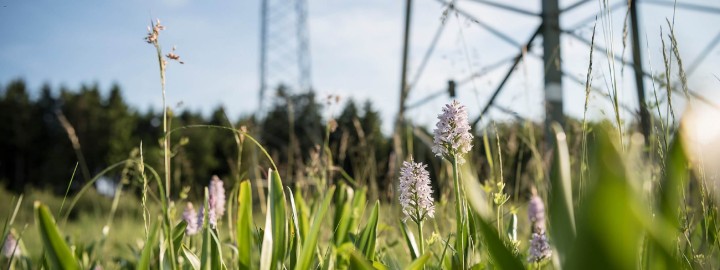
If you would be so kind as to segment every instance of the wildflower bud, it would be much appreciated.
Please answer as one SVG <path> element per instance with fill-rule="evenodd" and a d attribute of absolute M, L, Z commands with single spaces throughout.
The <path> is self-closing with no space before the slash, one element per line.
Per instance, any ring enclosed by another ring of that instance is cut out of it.
<path fill-rule="evenodd" d="M 186 230 L 186 235 L 194 235 L 198 233 L 199 232 L 200 224 L 198 224 L 197 220 L 198 214 L 197 212 L 194 208 L 192 203 L 188 202 L 185 209 L 183 213 L 183 220 L 186 221 L 187 225 Z"/>
<path fill-rule="evenodd" d="M 529 202 L 528 209 L 528 219 L 532 225 L 532 232 L 541 233 L 545 233 L 545 207 L 542 199 L 533 192 L 533 194 Z"/>
<path fill-rule="evenodd" d="M 18 245 L 18 241 L 17 241 L 12 233 L 9 233 L 3 245 L 2 250 L 2 255 L 7 258 L 18 257 L 21 255 L 21 252 Z"/>
<path fill-rule="evenodd" d="M 429 173 L 426 169 L 427 165 L 415 162 L 412 160 L 403 162 L 400 172 L 399 185 L 400 195 L 399 200 L 405 215 L 405 219 L 410 218 L 416 222 L 421 222 L 426 217 L 434 218 L 434 201 L 432 195 L 432 189 L 430 185 L 430 180 Z"/>
<path fill-rule="evenodd" d="M 223 186 L 223 182 L 218 176 L 213 176 L 211 180 L 208 188 L 209 194 L 209 210 L 213 212 L 214 216 L 219 219 L 224 215 L 225 209 L 225 190 Z M 214 224 L 216 221 L 211 219 Z M 212 217 L 213 215 L 209 216 Z"/>
<path fill-rule="evenodd" d="M 530 242 L 528 262 L 538 262 L 552 256 L 552 251 L 549 244 L 548 240 L 544 232 L 542 233 L 533 233 L 532 238 Z"/>
<path fill-rule="evenodd" d="M 452 103 L 448 104 L 442 109 L 442 113 L 437 116 L 439 120 L 434 131 L 434 145 L 432 148 L 433 153 L 437 156 L 452 160 L 453 158 L 457 159 L 458 164 L 463 164 L 465 161 L 462 155 L 470 151 L 472 147 L 472 142 L 473 136 L 470 132 L 470 126 L 468 122 L 468 115 L 465 106 L 454 100 Z"/>
<path fill-rule="evenodd" d="M 209 227 L 213 229 L 217 227 L 217 216 L 214 211 L 211 209 L 207 212 L 209 213 L 208 218 L 208 223 Z M 204 209 L 203 207 L 197 216 L 198 231 L 203 226 L 204 222 L 205 207 Z"/>

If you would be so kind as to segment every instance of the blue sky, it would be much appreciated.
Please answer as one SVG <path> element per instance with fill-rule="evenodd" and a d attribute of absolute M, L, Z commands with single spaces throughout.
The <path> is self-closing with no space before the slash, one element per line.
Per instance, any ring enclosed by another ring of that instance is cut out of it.
<path fill-rule="evenodd" d="M 259 0 L 215 1 L 166 0 L 162 1 L 22 1 L 0 0 L 0 86 L 15 78 L 25 78 L 34 90 L 44 82 L 76 88 L 83 83 L 97 83 L 106 91 L 114 81 L 121 85 L 129 102 L 141 109 L 161 105 L 160 83 L 153 48 L 143 40 L 150 18 L 160 18 L 167 28 L 160 37 L 167 51 L 175 44 L 186 65 L 170 65 L 167 81 L 169 104 L 206 112 L 222 103 L 233 116 L 252 113 L 257 108 L 259 46 Z M 320 97 L 330 94 L 362 101 L 370 98 L 382 112 L 388 129 L 397 110 L 404 1 L 370 0 L 308 0 L 310 39 L 314 86 Z M 449 78 L 461 79 L 487 65 L 516 54 L 519 49 L 509 45 L 467 19 L 450 16 L 444 33 L 422 78 L 410 94 L 410 103 L 445 87 Z M 542 62 L 535 56 L 542 52 L 537 50 L 530 53 L 496 102 L 527 118 L 538 119 L 542 118 Z M 685 65 L 690 65 L 706 45 L 720 30 L 720 16 L 688 10 L 676 10 L 676 33 Z M 410 77 L 411 79 L 440 21 L 444 6 L 433 0 L 415 0 L 411 39 Z M 470 2 L 459 0 L 458 5 L 486 23 L 500 29 L 513 39 L 523 43 L 539 24 L 539 18 L 523 16 Z M 663 72 L 660 44 L 660 27 L 667 33 L 665 18 L 673 18 L 673 9 L 644 3 L 641 7 L 645 68 L 657 74 Z M 499 69 L 460 88 L 458 99 L 469 107 L 471 114 L 479 112 L 510 63 L 506 63 Z M 720 66 L 720 47 L 713 50 L 690 78 L 690 88 L 720 103 L 720 96 L 714 90 L 720 83 L 714 76 Z M 582 79 L 586 76 L 589 50 L 585 44 L 565 36 L 562 40 L 564 69 Z M 621 52 L 624 9 L 598 21 L 597 44 L 614 44 L 616 54 Z M 585 88 L 570 80 L 564 80 L 565 112 L 572 116 L 582 117 Z M 605 91 L 612 64 L 604 52 L 595 50 L 593 84 Z M 441 106 L 449 100 L 446 95 L 410 112 L 414 122 L 431 125 Z M 563 16 L 560 23 L 566 29 L 600 10 L 598 1 L 591 1 L 583 7 Z M 632 74 L 627 67 L 618 77 L 622 102 L 632 106 L 636 105 Z M 611 113 L 609 103 L 601 95 L 592 95 L 589 113 L 590 117 L 604 117 Z M 539 1 L 531 0 L 502 1 L 531 11 L 540 12 Z M 588 24 L 577 29 L 579 34 L 589 39 L 592 25 Z M 712 0 L 679 1 L 720 7 Z M 491 109 L 492 119 L 508 119 L 507 114 Z M 561 6 L 572 4 L 575 0 L 563 0 Z M 329 109 L 327 115 L 337 113 L 337 109 Z M 646 84 L 650 92 L 653 86 L 648 79 Z M 619 74 L 620 63 L 614 63 Z M 629 49 L 624 55 L 629 59 Z"/>

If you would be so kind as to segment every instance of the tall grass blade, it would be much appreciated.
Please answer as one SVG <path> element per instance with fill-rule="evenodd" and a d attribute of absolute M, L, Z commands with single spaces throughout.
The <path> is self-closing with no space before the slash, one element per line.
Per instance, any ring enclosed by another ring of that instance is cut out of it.
<path fill-rule="evenodd" d="M 51 269 L 80 269 L 79 263 L 65 241 L 61 236 L 60 231 L 56 225 L 55 221 L 47 207 L 39 202 L 34 202 L 35 221 L 37 226 L 44 246 L 45 256 L 49 263 Z"/>
<path fill-rule="evenodd" d="M 182 246 L 181 250 L 181 254 L 183 258 L 187 261 L 194 270 L 199 270 L 201 267 L 201 262 L 199 258 L 194 254 L 186 247 Z"/>
<path fill-rule="evenodd" d="M 288 269 L 294 269 L 300 256 L 300 252 L 302 249 L 303 239 L 299 233 L 299 226 L 298 213 L 295 202 L 293 193 L 290 187 L 286 187 L 288 193 L 288 197 L 290 202 L 290 208 L 292 216 L 291 222 L 292 224 L 288 226 L 289 230 L 290 241 L 288 253 L 289 259 Z"/>
<path fill-rule="evenodd" d="M 419 249 L 414 236 L 410 230 L 408 228 L 407 223 L 403 222 L 400 222 L 400 229 L 407 246 L 410 251 L 411 259 L 415 260 L 416 259 L 420 256 L 419 253 Z"/>
<path fill-rule="evenodd" d="M 212 264 L 211 268 L 214 269 L 226 270 L 227 268 L 222 257 L 221 243 L 217 235 L 217 231 L 213 229 L 214 230 L 210 230 L 211 238 L 211 258 Z"/>
<path fill-rule="evenodd" d="M 246 180 L 242 182 L 241 181 L 238 198 L 238 209 L 236 229 L 236 234 L 238 254 L 238 267 L 242 270 L 254 268 L 251 265 L 253 252 L 255 248 L 254 244 L 253 213 L 253 205 L 251 184 L 249 180 Z"/>
<path fill-rule="evenodd" d="M 150 269 L 150 265 L 152 264 L 152 259 L 154 250 L 157 245 L 158 237 L 158 233 L 160 225 L 159 221 L 154 223 L 156 224 L 153 226 L 149 236 L 143 248 L 140 259 L 138 265 L 136 269 Z"/>
<path fill-rule="evenodd" d="M 501 239 L 498 233 L 492 225 L 482 218 L 478 218 L 477 224 L 483 236 L 484 242 L 491 258 L 496 267 L 500 269 L 524 269 L 521 259 L 514 254 L 503 239 Z"/>
<path fill-rule="evenodd" d="M 548 201 L 549 205 L 549 211 L 550 233 L 560 256 L 561 261 L 565 261 L 567 256 L 572 249 L 572 244 L 576 234 L 571 182 L 570 161 L 566 135 L 559 124 L 553 123 L 552 128 L 555 135 L 556 146 L 553 165 L 550 178 L 551 182 L 551 187 Z"/>
<path fill-rule="evenodd" d="M 175 253 L 173 254 L 179 254 L 185 234 L 186 228 L 188 224 L 185 220 L 182 220 L 181 222 L 174 227 L 172 231 L 173 247 L 175 249 Z"/>
<path fill-rule="evenodd" d="M 284 260 L 286 245 L 286 232 L 287 228 L 286 215 L 286 203 L 284 191 L 280 177 L 277 171 L 270 169 L 268 175 L 268 195 L 266 223 L 264 228 L 265 234 L 263 241 L 261 259 L 261 269 L 278 269 Z"/>
<path fill-rule="evenodd" d="M 310 269 L 310 264 L 311 266 L 313 256 L 317 248 L 317 242 L 320 235 L 320 229 L 332 201 L 333 195 L 335 191 L 335 186 L 332 186 L 328 191 L 319 208 L 313 217 L 312 226 L 303 244 L 299 259 L 295 267 L 296 270 Z"/>
<path fill-rule="evenodd" d="M 348 257 L 349 259 L 349 269 L 358 270 L 374 270 L 376 269 L 373 265 L 371 260 L 369 260 L 361 253 L 350 243 L 347 243 L 338 248 L 338 252 Z"/>
<path fill-rule="evenodd" d="M 642 234 L 641 219 L 651 220 L 650 214 L 643 214 L 644 209 L 632 189 L 624 160 L 619 151 L 620 147 L 614 143 L 615 139 L 608 134 L 609 128 L 602 128 L 596 134 L 596 140 L 591 146 L 590 166 L 595 169 L 588 180 L 588 184 L 582 206 L 578 212 L 577 229 L 577 237 L 570 255 L 562 268 L 573 269 L 635 269 L 641 264 L 638 257 Z"/>
<path fill-rule="evenodd" d="M 365 256 L 369 260 L 373 262 L 375 254 L 375 249 L 377 237 L 377 229 L 380 203 L 377 200 L 375 204 L 371 213 L 366 226 L 362 232 L 359 243 L 358 248 Z"/>
<path fill-rule="evenodd" d="M 300 192 L 293 194 L 296 205 L 297 215 L 299 226 L 299 232 L 301 239 L 307 239 L 307 235 L 310 228 L 310 211 L 307 205 Z"/>
<path fill-rule="evenodd" d="M 335 201 L 335 205 L 336 209 L 334 227 L 335 228 L 333 238 L 336 246 L 339 246 L 343 243 L 348 239 L 348 232 L 350 228 L 350 224 L 352 212 L 352 208 L 351 201 L 354 197 L 354 193 L 351 188 L 341 184 L 340 186 L 340 191 Z"/>
<path fill-rule="evenodd" d="M 425 267 L 425 265 L 431 256 L 433 254 L 430 252 L 428 252 L 416 259 L 410 264 L 406 267 L 405 266 L 404 270 L 423 270 Z"/>

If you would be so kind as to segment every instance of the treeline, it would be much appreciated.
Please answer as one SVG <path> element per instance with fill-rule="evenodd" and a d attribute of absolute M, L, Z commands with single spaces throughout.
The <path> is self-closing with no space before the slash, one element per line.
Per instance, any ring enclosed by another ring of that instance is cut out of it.
<path fill-rule="evenodd" d="M 97 85 L 85 85 L 77 89 L 62 88 L 53 90 L 48 84 L 38 89 L 29 89 L 21 79 L 8 83 L 0 94 L 0 180 L 10 189 L 20 191 L 27 186 L 50 188 L 58 193 L 64 193 L 75 170 L 75 176 L 71 190 L 76 190 L 97 174 L 112 165 L 124 161 L 142 145 L 143 158 L 148 165 L 163 173 L 161 140 L 162 136 L 162 110 L 139 111 L 126 103 L 119 85 L 114 85 L 107 91 L 101 91 Z M 288 96 L 281 87 L 271 107 L 261 118 L 251 114 L 231 123 L 222 107 L 216 107 L 208 117 L 190 110 L 171 111 L 170 128 L 205 125 L 239 128 L 243 127 L 256 136 L 285 173 L 285 181 L 300 181 L 318 172 L 319 167 L 331 164 L 337 174 L 329 180 L 345 175 L 360 184 L 367 185 L 380 192 L 389 188 L 388 171 L 391 141 L 380 132 L 382 121 L 377 110 L 368 102 L 358 104 L 352 101 L 345 102 L 332 121 L 324 118 L 326 107 L 341 105 L 333 98 L 319 100 L 313 92 Z M 253 177 L 264 173 L 256 169 L 268 165 L 248 140 L 243 145 L 242 162 L 238 172 L 238 146 L 234 134 L 223 129 L 198 127 L 175 131 L 171 134 L 172 162 L 172 179 L 174 188 L 190 187 L 194 193 L 199 193 L 213 174 L 234 180 L 234 176 Z M 110 180 L 119 181 L 121 165 L 108 175 Z"/>

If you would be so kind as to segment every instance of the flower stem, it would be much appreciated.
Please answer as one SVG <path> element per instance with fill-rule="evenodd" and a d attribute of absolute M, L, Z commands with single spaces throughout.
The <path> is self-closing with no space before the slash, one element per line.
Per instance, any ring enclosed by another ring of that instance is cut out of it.
<path fill-rule="evenodd" d="M 421 221 L 420 220 L 417 224 L 418 228 L 419 240 L 419 255 L 422 256 L 425 252 L 425 247 L 423 231 L 423 222 Z"/>
<path fill-rule="evenodd" d="M 465 260 L 464 256 L 466 243 L 465 244 L 466 239 L 463 228 L 464 227 L 463 208 L 464 210 L 463 198 L 461 195 L 461 191 L 459 177 L 457 158 L 457 154 L 454 154 L 452 160 L 453 178 L 455 191 L 456 203 L 456 245 L 456 249 L 462 269 L 465 269 Z"/>

